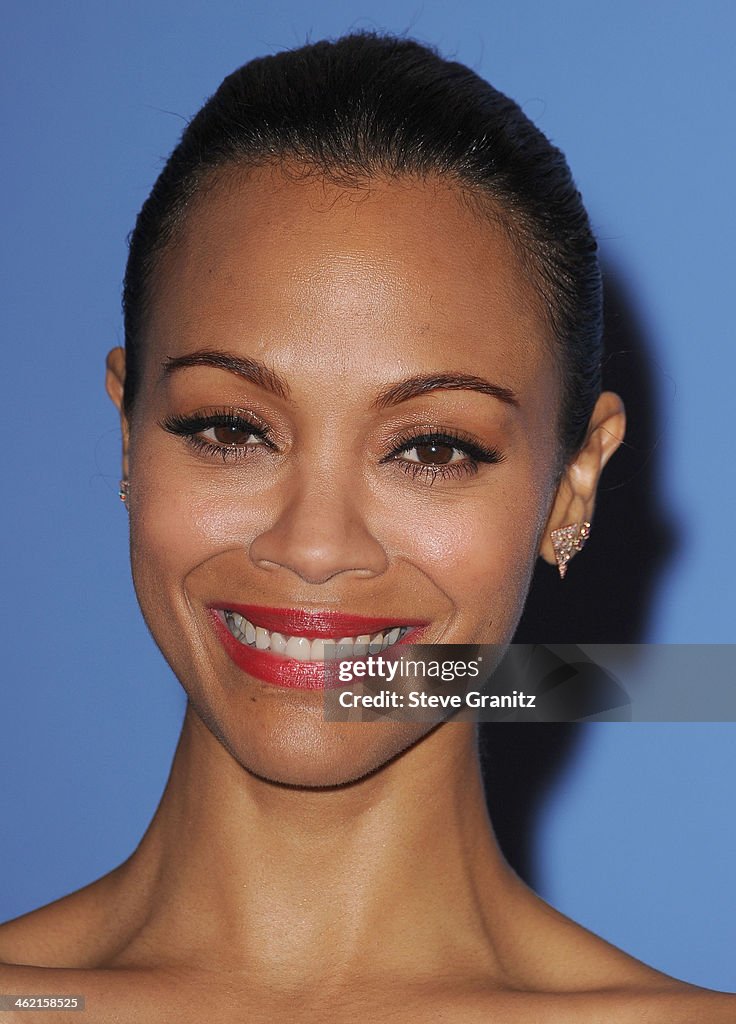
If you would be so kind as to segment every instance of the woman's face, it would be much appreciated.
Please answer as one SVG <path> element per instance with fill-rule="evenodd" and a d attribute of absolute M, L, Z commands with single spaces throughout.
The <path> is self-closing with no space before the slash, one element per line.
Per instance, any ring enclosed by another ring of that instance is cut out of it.
<path fill-rule="evenodd" d="M 147 624 L 203 721 L 242 765 L 261 776 L 289 783 L 323 786 L 359 777 L 389 760 L 429 729 L 425 724 L 324 722 L 322 691 L 298 684 L 312 677 L 292 673 L 280 682 L 274 650 L 241 657 L 223 610 L 246 606 L 252 626 L 297 636 L 298 650 L 332 625 L 327 612 L 381 619 L 386 627 L 336 624 L 331 635 L 390 634 L 390 626 L 422 625 L 422 642 L 506 644 L 516 627 L 555 492 L 559 382 L 539 299 L 503 231 L 477 216 L 454 188 L 439 182 L 375 181 L 362 190 L 344 190 L 317 177 L 299 180 L 266 167 L 203 191 L 157 268 L 145 337 L 143 371 L 129 435 L 131 550 L 135 586 Z M 281 620 L 263 609 L 293 610 Z"/>

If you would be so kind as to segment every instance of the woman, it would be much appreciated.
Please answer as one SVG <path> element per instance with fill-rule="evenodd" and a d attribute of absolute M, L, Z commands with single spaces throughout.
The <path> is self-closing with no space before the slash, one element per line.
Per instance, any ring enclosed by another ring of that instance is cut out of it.
<path fill-rule="evenodd" d="M 126 345 L 107 356 L 107 390 L 120 411 L 124 446 L 121 494 L 130 514 L 132 573 L 146 623 L 189 697 L 182 732 L 163 799 L 139 847 L 125 863 L 90 886 L 0 928 L 0 991 L 84 995 L 92 1021 L 162 1020 L 641 1021 L 727 1021 L 736 1018 L 735 998 L 686 985 L 644 966 L 552 910 L 519 880 L 501 856 L 488 822 L 472 723 L 326 722 L 319 682 L 325 641 L 389 649 L 402 642 L 510 644 L 538 555 L 564 570 L 587 536 L 600 473 L 624 436 L 625 414 L 619 397 L 600 390 L 600 282 L 594 239 L 564 159 L 514 105 L 471 72 L 410 41 L 364 33 L 251 62 L 228 78 L 188 127 L 144 206 L 131 239 L 124 294 Z"/>

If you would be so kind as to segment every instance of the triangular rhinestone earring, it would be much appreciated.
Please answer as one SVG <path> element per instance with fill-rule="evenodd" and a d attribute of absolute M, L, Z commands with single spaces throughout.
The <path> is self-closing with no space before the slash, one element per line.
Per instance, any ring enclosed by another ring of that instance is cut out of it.
<path fill-rule="evenodd" d="M 121 501 L 126 504 L 127 508 L 127 503 L 129 496 L 129 482 L 126 477 L 120 480 L 119 485 L 118 495 Z"/>
<path fill-rule="evenodd" d="M 581 550 L 590 533 L 591 525 L 588 521 L 581 523 L 575 523 L 553 530 L 550 535 L 561 579 L 564 579 L 567 569 L 567 565 L 575 553 Z"/>

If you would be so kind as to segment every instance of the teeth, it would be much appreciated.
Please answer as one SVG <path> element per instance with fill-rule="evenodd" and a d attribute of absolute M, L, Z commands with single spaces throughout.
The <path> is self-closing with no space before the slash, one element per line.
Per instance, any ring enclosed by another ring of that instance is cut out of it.
<path fill-rule="evenodd" d="M 308 638 L 292 636 L 285 645 L 285 653 L 287 657 L 302 661 L 310 660 L 311 650 L 311 643 Z"/>
<path fill-rule="evenodd" d="M 371 639 L 370 635 L 360 635 L 354 644 L 354 656 L 364 656 L 368 653 L 368 649 Z"/>
<path fill-rule="evenodd" d="M 235 613 L 229 612 L 225 616 L 231 631 L 235 637 L 242 640 L 245 639 L 244 622 L 243 618 Z"/>
<path fill-rule="evenodd" d="M 376 633 L 371 639 L 368 649 L 369 655 L 376 655 L 382 650 L 384 643 L 384 637 L 383 633 Z"/>
<path fill-rule="evenodd" d="M 287 640 L 283 635 L 277 632 L 272 632 L 270 635 L 270 648 L 272 652 L 279 654 L 285 654 L 287 647 Z M 293 656 L 291 653 L 287 656 Z M 289 644 L 291 644 L 291 640 L 289 640 Z"/>
<path fill-rule="evenodd" d="M 384 640 L 384 648 L 389 645 L 394 643 L 398 640 L 400 632 L 401 632 L 400 628 L 395 628 L 389 632 L 386 636 Z"/>
<path fill-rule="evenodd" d="M 239 642 L 260 650 L 268 650 L 285 657 L 302 661 L 324 661 L 325 644 L 337 644 L 341 647 L 340 654 L 345 657 L 362 657 L 368 654 L 375 655 L 394 644 L 408 632 L 409 627 L 395 627 L 389 631 L 344 638 L 334 641 L 317 638 L 312 639 L 302 636 L 288 636 L 256 626 L 237 613 L 227 610 L 223 613 L 228 630 Z"/>

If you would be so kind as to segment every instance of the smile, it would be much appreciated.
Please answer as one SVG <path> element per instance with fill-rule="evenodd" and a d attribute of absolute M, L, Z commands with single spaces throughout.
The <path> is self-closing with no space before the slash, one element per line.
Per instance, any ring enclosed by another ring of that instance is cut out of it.
<path fill-rule="evenodd" d="M 333 611 L 273 608 L 224 602 L 209 606 L 210 619 L 216 635 L 231 661 L 247 675 L 279 687 L 316 690 L 339 685 L 339 662 L 348 659 L 357 660 L 396 650 L 396 657 L 404 645 L 418 641 L 429 625 L 428 621 L 373 618 Z"/>
<path fill-rule="evenodd" d="M 323 662 L 325 654 L 325 645 L 340 645 L 340 657 L 349 658 L 377 655 L 399 641 L 408 633 L 410 626 L 399 626 L 375 633 L 331 639 L 294 635 L 287 635 L 258 626 L 236 612 L 226 609 L 223 613 L 226 626 L 234 638 L 240 643 L 257 650 L 266 651 L 299 661 Z"/>

